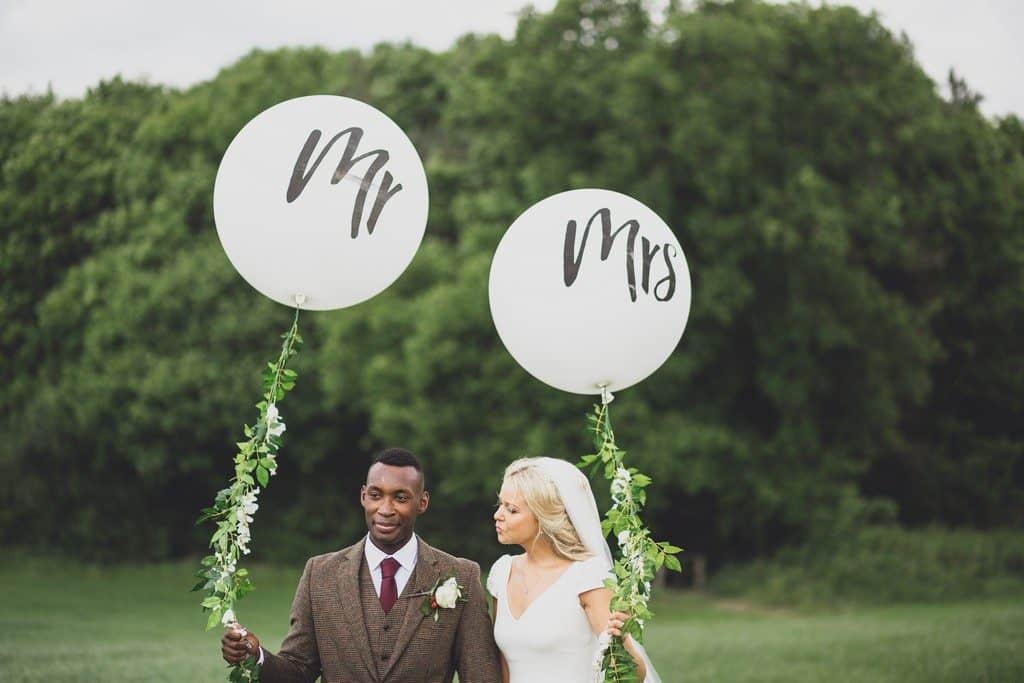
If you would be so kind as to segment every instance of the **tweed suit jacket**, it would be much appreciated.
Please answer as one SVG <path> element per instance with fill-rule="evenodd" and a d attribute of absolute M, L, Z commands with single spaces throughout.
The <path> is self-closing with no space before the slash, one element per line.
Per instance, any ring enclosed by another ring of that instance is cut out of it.
<path fill-rule="evenodd" d="M 263 683 L 310 683 L 321 675 L 323 683 L 450 683 L 456 670 L 461 683 L 501 683 L 498 656 L 477 563 L 441 552 L 419 539 L 417 564 L 399 600 L 410 600 L 386 665 L 378 666 L 380 653 L 373 652 L 360 597 L 360 571 L 367 572 L 364 556 L 365 539 L 340 551 L 311 558 L 307 562 L 292 605 L 289 632 L 276 656 L 267 652 L 260 672 Z M 439 620 L 424 616 L 419 609 L 423 597 L 410 595 L 431 590 L 438 578 L 454 575 L 467 601 L 458 603 L 453 609 L 438 609 Z"/>

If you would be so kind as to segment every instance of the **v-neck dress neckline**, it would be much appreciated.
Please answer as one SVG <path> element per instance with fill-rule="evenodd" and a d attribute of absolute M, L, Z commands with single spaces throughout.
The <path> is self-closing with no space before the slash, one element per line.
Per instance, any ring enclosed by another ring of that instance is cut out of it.
<path fill-rule="evenodd" d="M 526 607 L 517 619 L 507 601 L 512 558 L 506 554 L 495 562 L 487 578 L 487 589 L 499 604 L 495 614 L 494 637 L 509 668 L 510 683 L 593 683 L 593 663 L 597 648 L 597 637 L 580 602 L 580 594 L 604 586 L 603 581 L 611 575 L 602 558 L 593 558 L 573 563 Z"/>
<path fill-rule="evenodd" d="M 535 604 L 542 599 L 545 595 L 559 584 L 565 576 L 575 568 L 579 563 L 574 563 L 570 564 L 560 573 L 556 579 L 547 586 L 531 601 L 525 607 L 518 617 L 512 613 L 511 602 L 508 596 L 509 592 L 508 588 L 511 581 L 511 572 L 515 557 L 510 563 L 508 576 L 505 582 L 505 594 L 506 598 L 503 602 L 509 615 L 513 621 L 521 621 Z"/>

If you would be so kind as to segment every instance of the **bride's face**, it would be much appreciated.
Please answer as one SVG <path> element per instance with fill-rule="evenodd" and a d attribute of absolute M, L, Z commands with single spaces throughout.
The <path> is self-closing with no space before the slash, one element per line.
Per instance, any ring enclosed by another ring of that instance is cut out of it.
<path fill-rule="evenodd" d="M 539 524 L 536 518 L 527 506 L 521 494 L 512 486 L 504 482 L 499 495 L 499 503 L 493 516 L 498 540 L 501 544 L 514 545 L 525 545 L 533 541 L 537 536 L 539 529 Z"/>

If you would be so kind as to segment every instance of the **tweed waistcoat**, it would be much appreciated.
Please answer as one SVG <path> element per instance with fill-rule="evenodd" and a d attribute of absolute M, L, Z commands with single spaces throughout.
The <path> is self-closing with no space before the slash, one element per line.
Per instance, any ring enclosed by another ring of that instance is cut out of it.
<path fill-rule="evenodd" d="M 359 571 L 360 594 L 363 616 L 372 655 L 379 677 L 383 678 L 392 658 L 400 654 L 395 652 L 399 629 L 404 621 L 408 609 L 418 609 L 418 604 L 410 605 L 416 600 L 405 597 L 414 590 L 416 578 L 416 566 L 391 610 L 387 614 L 383 611 L 379 598 L 375 590 L 368 566 L 364 558 Z"/>

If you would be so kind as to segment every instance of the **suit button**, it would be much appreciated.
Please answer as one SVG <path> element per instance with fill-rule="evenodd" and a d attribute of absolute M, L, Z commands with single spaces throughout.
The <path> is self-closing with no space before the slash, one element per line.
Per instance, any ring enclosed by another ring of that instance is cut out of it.
<path fill-rule="evenodd" d="M 381 655 L 381 659 L 386 662 L 389 658 L 391 656 L 387 653 L 382 653 Z"/>
<path fill-rule="evenodd" d="M 390 625 L 388 624 L 383 624 L 382 626 L 382 630 L 386 631 L 389 630 Z"/>

